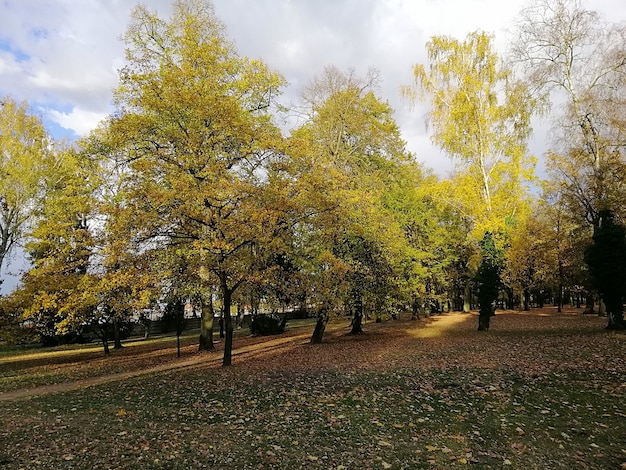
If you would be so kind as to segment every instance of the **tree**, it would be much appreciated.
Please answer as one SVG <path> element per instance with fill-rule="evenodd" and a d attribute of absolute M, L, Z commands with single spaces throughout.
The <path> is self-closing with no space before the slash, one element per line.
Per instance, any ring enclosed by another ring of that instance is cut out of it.
<path fill-rule="evenodd" d="M 491 316 L 495 315 L 495 311 L 494 304 L 497 299 L 501 285 L 502 255 L 501 251 L 496 246 L 494 237 L 487 231 L 480 244 L 482 256 L 482 260 L 475 277 L 478 289 L 479 311 L 479 322 L 478 331 L 486 331 L 489 329 Z"/>
<path fill-rule="evenodd" d="M 592 244 L 585 251 L 585 261 L 589 267 L 592 283 L 599 293 L 606 306 L 608 321 L 607 329 L 617 329 L 621 330 L 626 328 L 623 310 L 624 293 L 626 292 L 626 229 L 615 221 L 612 211 L 601 211 L 599 225 L 593 236 Z"/>
<path fill-rule="evenodd" d="M 26 245 L 26 250 L 33 267 L 23 276 L 22 284 L 13 295 L 14 305 L 22 313 L 22 319 L 30 322 L 43 337 L 53 338 L 59 334 L 66 334 L 77 331 L 82 326 L 79 321 L 71 329 L 67 323 L 64 328 L 58 328 L 63 319 L 59 313 L 69 297 L 80 293 L 78 286 L 83 276 L 87 275 L 95 248 L 95 242 L 91 225 L 95 211 L 94 190 L 99 184 L 98 172 L 74 149 L 70 147 L 57 151 L 55 171 L 47 173 L 41 184 L 47 198 L 36 211 L 36 220 L 29 234 L 29 241 Z"/>
<path fill-rule="evenodd" d="M 492 37 L 482 32 L 473 32 L 462 42 L 449 37 L 434 37 L 426 44 L 430 66 L 419 64 L 414 67 L 415 87 L 403 87 L 403 92 L 412 100 L 427 99 L 431 105 L 430 118 L 433 125 L 432 140 L 457 161 L 455 183 L 456 203 L 470 220 L 474 240 L 481 240 L 488 231 L 492 237 L 502 239 L 513 224 L 526 210 L 525 183 L 533 178 L 534 160 L 527 155 L 527 140 L 531 132 L 530 117 L 537 108 L 537 101 L 531 97 L 525 85 L 514 78 L 511 70 L 502 64 L 492 47 Z"/>
<path fill-rule="evenodd" d="M 564 103 L 563 110 L 556 115 L 555 125 L 559 138 L 556 149 L 548 153 L 550 174 L 559 184 L 564 197 L 572 212 L 595 227 L 600 223 L 600 211 L 607 210 L 619 211 L 626 192 L 623 182 L 626 174 L 623 155 L 624 127 L 620 125 L 626 93 L 626 28 L 622 24 L 608 24 L 597 13 L 583 8 L 581 0 L 536 0 L 521 12 L 516 29 L 517 38 L 513 45 L 512 56 L 526 71 L 527 79 L 539 96 L 550 98 L 556 103 Z"/>
<path fill-rule="evenodd" d="M 402 231 L 383 204 L 383 195 L 398 173 L 398 167 L 408 159 L 398 127 L 392 117 L 392 109 L 372 92 L 378 78 L 375 71 L 370 71 L 364 80 L 352 72 L 344 73 L 333 67 L 327 67 L 322 74 L 310 83 L 303 94 L 306 122 L 292 133 L 290 145 L 293 160 L 295 178 L 299 183 L 299 191 L 307 197 L 302 202 L 303 212 L 311 214 L 307 221 L 318 249 L 314 252 L 317 258 L 314 278 L 321 284 L 315 291 L 321 292 L 330 287 L 329 279 L 335 278 L 335 285 L 326 295 L 342 298 L 353 315 L 353 333 L 361 333 L 365 297 L 377 299 L 371 307 L 380 310 L 378 300 L 386 297 L 385 281 L 392 278 L 388 270 L 393 268 L 397 244 L 404 240 Z M 312 337 L 312 343 L 321 341 L 332 300 L 320 300 L 318 322 Z"/>
<path fill-rule="evenodd" d="M 133 175 L 129 185 L 129 206 L 135 209 L 136 238 L 152 244 L 167 244 L 188 257 L 196 257 L 212 278 L 206 286 L 219 285 L 222 300 L 224 324 L 226 332 L 223 365 L 228 367 L 232 360 L 233 327 L 230 310 L 233 294 L 252 275 L 254 246 L 279 246 L 289 200 L 281 200 L 283 191 L 277 163 L 280 159 L 281 133 L 270 119 L 275 100 L 284 82 L 280 75 L 271 71 L 260 61 L 237 56 L 210 4 L 200 0 L 182 0 L 174 3 L 172 16 L 167 22 L 142 6 L 135 8 L 125 37 L 128 65 L 120 71 L 120 84 L 115 93 L 117 111 L 108 121 L 109 148 L 125 156 Z"/>
<path fill-rule="evenodd" d="M 54 168 L 53 154 L 50 150 L 51 142 L 39 118 L 30 114 L 26 103 L 18 103 L 9 97 L 0 98 L 0 271 L 8 254 L 22 239 L 43 197 L 41 189 L 43 180 L 48 170 Z"/>

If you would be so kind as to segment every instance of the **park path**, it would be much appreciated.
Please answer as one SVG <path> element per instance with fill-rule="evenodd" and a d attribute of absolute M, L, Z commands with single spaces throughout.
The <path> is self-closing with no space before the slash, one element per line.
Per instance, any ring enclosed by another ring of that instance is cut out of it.
<path fill-rule="evenodd" d="M 200 367 L 216 366 L 222 363 L 222 349 L 211 352 L 203 353 L 189 359 L 176 360 L 167 363 L 136 370 L 105 375 L 84 379 L 4 392 L 0 393 L 0 402 L 13 400 L 33 398 L 45 395 L 81 389 L 124 380 L 140 376 L 176 370 L 189 369 Z M 306 332 L 264 341 L 243 346 L 233 349 L 232 356 L 240 360 L 251 355 L 256 355 L 288 348 L 292 346 L 310 340 L 310 332 Z"/>
<path fill-rule="evenodd" d="M 212 352 L 197 354 L 190 358 L 171 360 L 165 363 L 123 372 L 119 372 L 100 375 L 84 379 L 76 379 L 58 383 L 14 390 L 4 392 L 0 392 L 0 402 L 34 398 L 50 394 L 72 391 L 125 380 L 150 374 L 154 374 L 177 370 L 185 370 L 204 367 L 219 367 L 222 361 L 223 350 L 220 349 Z M 447 314 L 429 318 L 428 321 L 390 323 L 388 327 L 402 329 L 405 334 L 400 338 L 394 339 L 394 347 L 402 349 L 404 344 L 413 341 L 417 338 L 426 339 L 446 336 L 450 331 L 458 328 L 469 319 L 467 314 L 457 313 L 447 313 Z M 307 343 L 311 335 L 310 331 L 303 332 L 299 329 L 287 333 L 288 335 L 274 338 L 264 337 L 252 343 L 239 346 L 235 343 L 232 354 L 235 364 L 244 362 L 248 358 L 257 358 L 261 356 L 282 353 L 291 348 Z M 329 324 L 324 338 L 329 339 L 332 335 L 337 334 L 346 329 L 347 324 Z"/>

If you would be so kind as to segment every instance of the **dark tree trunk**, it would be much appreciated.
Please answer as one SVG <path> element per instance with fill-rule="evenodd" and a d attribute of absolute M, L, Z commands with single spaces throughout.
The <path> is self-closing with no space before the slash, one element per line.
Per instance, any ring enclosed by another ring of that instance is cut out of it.
<path fill-rule="evenodd" d="M 594 297 L 592 293 L 587 293 L 586 298 L 586 307 L 584 311 L 585 314 L 594 314 L 595 312 L 595 306 Z"/>
<path fill-rule="evenodd" d="M 411 320 L 417 320 L 419 317 L 419 300 L 416 296 L 412 301 L 411 305 L 411 309 L 412 315 Z"/>
<path fill-rule="evenodd" d="M 530 309 L 530 292 L 529 288 L 525 287 L 524 286 L 523 295 L 523 310 L 525 311 L 529 311 Z"/>
<path fill-rule="evenodd" d="M 215 348 L 213 341 L 213 334 L 214 312 L 212 298 L 212 294 L 210 291 L 208 301 L 202 301 L 201 308 L 201 327 L 199 339 L 199 351 L 213 351 Z"/>
<path fill-rule="evenodd" d="M 326 326 L 329 318 L 328 310 L 323 309 L 318 312 L 316 325 L 310 341 L 311 344 L 321 344 Z"/>
<path fill-rule="evenodd" d="M 232 291 L 228 286 L 227 278 L 225 273 L 222 273 L 221 278 L 221 287 L 223 299 L 223 317 L 225 332 L 223 363 L 224 368 L 232 364 L 233 325 L 230 309 L 232 301 Z"/>
<path fill-rule="evenodd" d="M 104 352 L 105 356 L 110 354 L 107 331 L 107 325 L 103 325 L 105 326 L 101 329 L 102 333 L 102 340 Z"/>
<path fill-rule="evenodd" d="M 112 349 L 122 349 L 123 347 L 121 341 L 120 320 L 116 318 L 115 318 L 113 323 L 114 335 L 114 348 Z"/>
<path fill-rule="evenodd" d="M 615 296 L 607 297 L 605 300 L 606 310 L 608 319 L 608 323 L 606 329 L 611 330 L 624 330 L 626 327 L 624 320 L 623 304 L 621 296 L 617 295 Z"/>
<path fill-rule="evenodd" d="M 558 265 L 558 275 L 557 298 L 557 310 L 559 313 L 562 312 L 563 306 L 563 297 L 564 271 L 563 262 L 559 258 Z"/>
<path fill-rule="evenodd" d="M 490 326 L 490 318 L 495 315 L 495 313 L 492 308 L 488 307 L 481 307 L 479 314 L 479 322 L 478 331 L 488 331 Z"/>
<path fill-rule="evenodd" d="M 349 334 L 353 335 L 358 334 L 363 334 L 362 324 L 363 318 L 363 304 L 362 299 L 359 293 L 355 293 L 355 296 L 352 300 L 352 305 L 351 307 L 353 315 L 352 328 Z"/>

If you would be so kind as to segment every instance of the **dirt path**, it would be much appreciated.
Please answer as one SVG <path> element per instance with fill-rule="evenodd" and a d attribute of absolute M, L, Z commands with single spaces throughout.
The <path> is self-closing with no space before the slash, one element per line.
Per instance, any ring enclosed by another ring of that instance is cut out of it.
<path fill-rule="evenodd" d="M 462 313 L 448 313 L 415 322 L 404 320 L 398 322 L 368 323 L 365 336 L 348 338 L 344 336 L 348 329 L 348 323 L 329 324 L 325 336 L 325 344 L 318 349 L 321 355 L 330 350 L 343 363 L 357 368 L 364 363 L 361 357 L 368 357 L 367 364 L 373 366 L 379 363 L 383 367 L 407 355 L 400 353 L 420 345 L 427 348 L 422 355 L 437 357 L 440 349 L 450 347 L 449 338 L 463 338 L 471 342 L 471 337 L 475 332 L 475 316 Z M 311 332 L 308 328 L 292 330 L 278 337 L 246 338 L 236 342 L 233 351 L 235 367 L 259 369 L 259 367 L 272 368 L 273 358 L 283 357 L 278 361 L 281 369 L 320 367 L 319 354 L 311 354 L 310 349 L 304 347 L 309 340 Z M 25 399 L 91 387 L 114 382 L 119 382 L 136 377 L 178 370 L 219 367 L 222 361 L 222 349 L 209 353 L 198 353 L 182 359 L 170 359 L 165 363 L 154 365 L 139 364 L 136 369 L 117 372 L 94 371 L 95 376 L 87 378 L 73 378 L 60 383 L 0 392 L 0 402 Z M 520 315 L 515 312 L 495 317 L 494 324 L 504 320 L 510 327 L 523 329 L 547 326 L 538 319 L 544 316 L 559 320 L 561 328 L 571 321 L 580 322 L 583 318 L 576 314 L 554 316 L 536 313 Z M 501 340 L 495 335 L 489 342 L 497 345 Z M 472 350 L 464 354 L 468 360 L 472 360 Z M 585 321 L 599 322 L 597 318 L 584 318 Z M 438 362 L 431 358 L 431 362 L 436 366 Z M 132 356 L 125 359 L 132 361 Z M 154 353 L 149 350 L 146 355 Z M 285 362 L 284 357 L 290 358 Z M 139 355 L 136 360 L 141 361 Z"/>
<path fill-rule="evenodd" d="M 193 358 L 175 361 L 142 369 L 99 376 L 88 379 L 84 379 L 48 385 L 10 391 L 0 393 L 0 401 L 6 401 L 32 398 L 54 393 L 60 393 L 124 380 L 144 375 L 164 372 L 174 370 L 190 369 L 198 367 L 215 367 L 222 363 L 222 351 L 218 350 L 213 352 L 197 355 Z M 268 352 L 275 352 L 308 341 L 311 332 L 307 332 L 251 344 L 233 349 L 232 355 L 240 360 L 250 356 L 256 356 Z"/>

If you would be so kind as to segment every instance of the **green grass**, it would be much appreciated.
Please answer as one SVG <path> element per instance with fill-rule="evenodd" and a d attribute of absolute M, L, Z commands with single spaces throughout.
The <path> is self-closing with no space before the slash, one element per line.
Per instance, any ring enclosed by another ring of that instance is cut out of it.
<path fill-rule="evenodd" d="M 472 324 L 465 334 L 428 339 L 403 336 L 397 325 L 397 336 L 385 338 L 387 325 L 358 339 L 336 337 L 320 348 L 303 344 L 272 359 L 254 358 L 228 369 L 214 367 L 171 371 L 34 399 L 0 402 L 2 468 L 50 468 L 243 469 L 247 468 L 392 469 L 501 468 L 524 469 L 618 469 L 626 459 L 626 424 L 623 363 L 606 364 L 607 357 L 623 357 L 625 337 L 596 331 L 564 335 L 535 333 L 529 346 L 526 331 L 475 335 Z M 373 365 L 365 351 L 384 356 L 383 366 Z M 500 357 L 499 365 L 489 366 L 482 360 L 493 355 Z M 562 355 L 575 350 L 579 355 L 570 364 Z M 432 363 L 438 354 L 447 366 Z M 349 352 L 362 356 L 357 361 Z"/>

